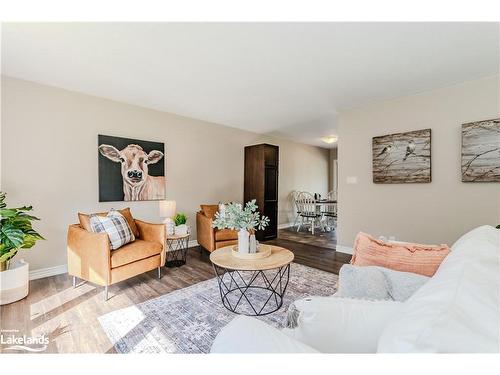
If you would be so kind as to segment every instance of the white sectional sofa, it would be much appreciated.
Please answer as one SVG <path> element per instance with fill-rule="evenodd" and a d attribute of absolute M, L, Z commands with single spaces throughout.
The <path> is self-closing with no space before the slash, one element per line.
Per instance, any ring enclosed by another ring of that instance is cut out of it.
<path fill-rule="evenodd" d="M 464 235 L 452 246 L 452 250 L 433 277 L 405 302 L 373 301 L 333 297 L 312 297 L 296 301 L 295 306 L 299 311 L 296 328 L 279 330 L 253 318 L 238 316 L 221 331 L 214 342 L 211 351 L 218 353 L 297 353 L 301 352 L 350 353 L 399 352 L 500 352 L 500 231 L 490 226 L 481 226 Z"/>

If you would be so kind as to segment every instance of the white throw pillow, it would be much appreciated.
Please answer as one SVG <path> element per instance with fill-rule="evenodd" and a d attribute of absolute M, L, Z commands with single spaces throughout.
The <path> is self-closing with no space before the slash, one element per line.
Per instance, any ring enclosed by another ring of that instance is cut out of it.
<path fill-rule="evenodd" d="M 388 325 L 381 336 L 378 347 L 378 352 L 500 352 L 500 231 L 490 226 L 482 226 L 462 236 L 453 246 L 451 252 L 442 263 L 434 276 L 404 303 L 401 314 Z"/>
<path fill-rule="evenodd" d="M 346 264 L 341 267 L 339 274 L 338 290 L 335 296 L 362 299 L 367 299 L 390 300 L 403 302 L 416 292 L 423 284 L 429 280 L 429 277 L 413 273 L 397 271 L 382 267 L 376 266 L 355 266 Z"/>
<path fill-rule="evenodd" d="M 90 224 L 92 231 L 98 233 L 105 232 L 108 236 L 110 243 L 110 249 L 115 250 L 126 244 L 135 240 L 135 238 L 127 221 L 123 215 L 117 211 L 112 209 L 108 212 L 107 216 L 101 216 L 94 214 L 90 215 Z"/>
<path fill-rule="evenodd" d="M 295 301 L 294 305 L 299 314 L 297 318 L 296 327 L 292 329 L 284 329 L 283 332 L 321 352 L 330 353 L 375 353 L 377 348 L 377 342 L 386 324 L 396 316 L 402 307 L 402 303 L 393 301 L 382 301 L 354 299 L 331 296 L 332 297 L 310 297 Z"/>

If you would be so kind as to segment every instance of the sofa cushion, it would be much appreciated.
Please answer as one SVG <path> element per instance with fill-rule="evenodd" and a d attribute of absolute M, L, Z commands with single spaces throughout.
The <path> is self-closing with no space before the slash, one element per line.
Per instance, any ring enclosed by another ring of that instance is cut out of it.
<path fill-rule="evenodd" d="M 403 304 L 395 301 L 375 301 L 358 299 L 342 298 L 334 296 L 328 297 L 322 297 L 316 296 L 303 298 L 294 302 L 289 308 L 287 326 L 294 329 L 287 328 L 282 331 L 297 340 L 312 347 L 320 352 L 329 353 L 376 353 L 377 344 L 385 326 L 400 313 Z M 296 322 L 290 322 L 291 318 Z"/>
<path fill-rule="evenodd" d="M 92 232 L 97 233 L 106 233 L 110 243 L 110 249 L 116 250 L 126 244 L 135 240 L 135 238 L 125 218 L 117 210 L 112 210 L 105 216 L 96 215 L 94 214 L 90 215 L 90 224 Z"/>
<path fill-rule="evenodd" d="M 378 352 L 500 352 L 500 231 L 490 226 L 482 226 L 464 235 L 453 245 L 451 253 L 443 262 L 434 276 L 403 304 L 402 312 L 385 328 L 378 345 Z"/>
<path fill-rule="evenodd" d="M 216 230 L 215 233 L 215 241 L 223 241 L 236 240 L 238 239 L 238 235 L 237 231 L 229 229 L 224 229 L 220 230 Z"/>
<path fill-rule="evenodd" d="M 353 251 L 353 256 L 350 263 L 357 266 L 380 266 L 398 271 L 415 273 L 432 277 L 445 257 L 449 254 L 450 250 L 447 245 L 438 245 L 440 246 L 405 243 L 393 242 L 385 242 L 375 238 L 367 234 L 360 232 L 356 238 Z"/>
<path fill-rule="evenodd" d="M 143 259 L 156 255 L 161 253 L 162 249 L 161 243 L 142 240 L 136 240 L 116 250 L 111 252 L 111 268 L 115 268 Z"/>
<path fill-rule="evenodd" d="M 218 211 L 218 205 L 200 205 L 202 213 L 207 217 L 211 218 L 213 219 Z"/>
<path fill-rule="evenodd" d="M 339 274 L 338 291 L 335 296 L 355 298 L 390 300 L 403 302 L 416 292 L 423 284 L 429 280 L 429 277 L 413 273 L 396 271 L 386 268 L 375 266 L 367 266 L 359 267 L 346 264 L 341 267 Z"/>
<path fill-rule="evenodd" d="M 291 338 L 275 328 L 257 319 L 241 315 L 236 317 L 221 330 L 213 342 L 211 349 L 211 353 L 314 353 L 317 351 L 302 343 Z"/>
<path fill-rule="evenodd" d="M 137 239 L 139 236 L 139 232 L 134 219 L 129 208 L 128 207 L 117 211 L 124 216 L 128 223 L 132 232 Z M 81 227 L 90 232 L 91 231 L 90 220 L 90 214 L 78 213 L 78 216 Z M 101 216 L 106 216 L 109 212 L 100 212 L 95 214 Z"/>

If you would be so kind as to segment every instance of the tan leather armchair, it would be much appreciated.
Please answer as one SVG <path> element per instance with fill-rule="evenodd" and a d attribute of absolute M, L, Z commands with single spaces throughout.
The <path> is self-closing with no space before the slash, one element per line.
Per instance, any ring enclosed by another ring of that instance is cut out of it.
<path fill-rule="evenodd" d="M 236 231 L 227 229 L 219 230 L 212 227 L 212 221 L 214 216 L 217 211 L 218 207 L 217 205 L 201 205 L 201 209 L 197 214 L 196 218 L 197 236 L 197 241 L 201 247 L 210 252 L 214 251 L 216 249 L 227 246 L 237 244 L 237 240 L 238 236 Z"/>
<path fill-rule="evenodd" d="M 115 250 L 111 250 L 107 233 L 94 233 L 85 229 L 79 224 L 73 224 L 69 226 L 67 240 L 68 272 L 73 278 L 73 286 L 76 286 L 76 277 L 105 287 L 105 299 L 108 300 L 108 286 L 140 274 L 157 268 L 159 279 L 161 275 L 161 268 L 165 263 L 165 228 L 163 224 L 155 224 L 133 219 L 136 225 L 138 233 L 136 240 Z"/>

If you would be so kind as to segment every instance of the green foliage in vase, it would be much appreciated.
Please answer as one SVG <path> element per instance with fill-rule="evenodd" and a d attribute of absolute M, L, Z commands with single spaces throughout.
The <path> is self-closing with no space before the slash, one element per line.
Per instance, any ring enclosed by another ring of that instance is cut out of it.
<path fill-rule="evenodd" d="M 185 214 L 181 213 L 177 213 L 174 217 L 173 219 L 176 226 L 183 225 L 181 224 L 186 224 L 187 220 L 187 218 Z"/>
<path fill-rule="evenodd" d="M 7 208 L 5 203 L 6 193 L 0 191 L 0 262 L 7 262 L 16 255 L 19 249 L 28 249 L 34 246 L 37 240 L 45 239 L 41 235 L 32 228 L 32 221 L 39 219 L 27 213 L 32 210 L 32 206 L 25 206 L 17 208 Z"/>
<path fill-rule="evenodd" d="M 500 224 L 496 226 L 496 229 L 500 229 Z"/>
<path fill-rule="evenodd" d="M 217 212 L 213 221 L 212 226 L 219 229 L 246 230 L 255 230 L 253 229 L 263 230 L 269 223 L 269 218 L 265 216 L 260 217 L 260 214 L 257 207 L 255 198 L 254 200 L 247 202 L 244 207 L 239 203 L 232 202 L 225 206 L 225 211 L 223 217 L 220 212 Z"/>

